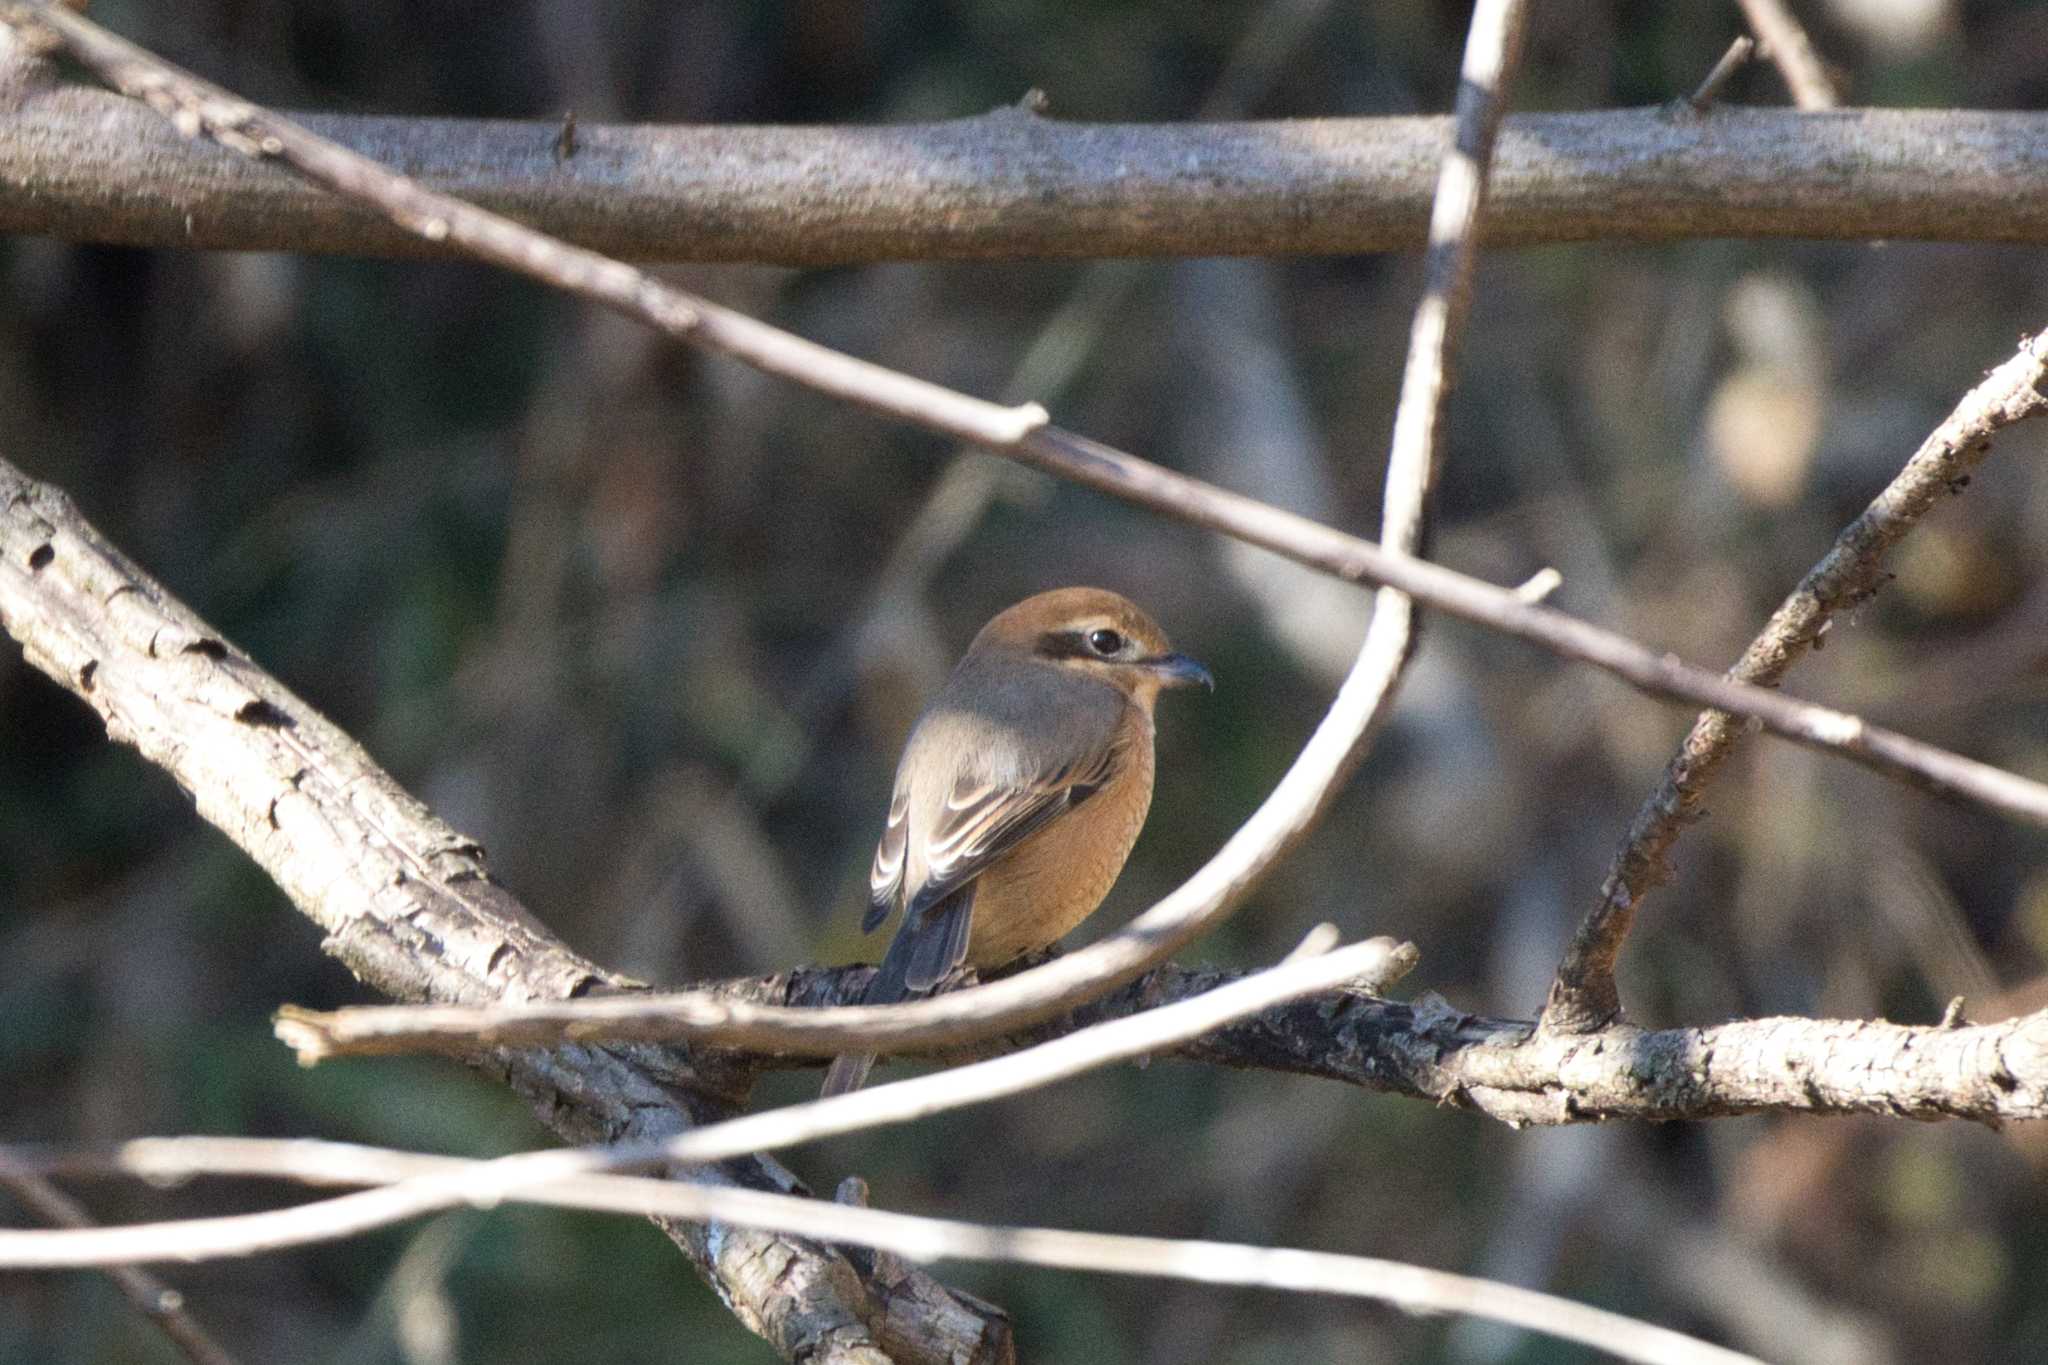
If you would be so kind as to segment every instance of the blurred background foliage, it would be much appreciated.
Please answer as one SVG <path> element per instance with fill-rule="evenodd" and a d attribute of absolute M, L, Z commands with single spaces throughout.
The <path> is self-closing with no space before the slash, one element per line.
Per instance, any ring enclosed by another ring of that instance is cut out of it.
<path fill-rule="evenodd" d="M 1130 593 L 1217 673 L 1219 692 L 1164 707 L 1159 798 L 1105 924 L 1163 894 L 1249 813 L 1311 729 L 1363 627 L 1368 595 L 691 353 L 519 281 L 467 266 L 129 251 L 0 240 L 0 453 L 69 490 L 110 537 L 492 851 L 501 876 L 579 950 L 662 984 L 873 954 L 855 930 L 864 871 L 908 720 L 982 619 L 1031 590 L 1088 581 Z M 2048 1358 L 2042 1134 L 1883 1122 L 1757 1120 L 1532 1133 L 1326 1085 L 1160 1063 L 793 1158 L 820 1188 L 858 1169 L 885 1206 L 972 1218 L 1261 1241 L 1394 1257 L 1527 1282 L 1797 1362 Z M 2038 250 L 1707 241 L 1513 251 L 1487 258 L 1451 428 L 1437 557 L 1502 582 L 1556 565 L 1564 606 L 1703 663 L 1724 663 L 1965 389 L 2048 317 Z M 100 1 L 102 21 L 254 97 L 292 108 L 598 120 L 865 122 L 970 116 L 1042 86 L 1055 116 L 1106 120 L 1442 111 L 1451 102 L 1465 10 L 1435 3 L 655 3 L 446 5 Z M 544 1140 L 519 1104 L 451 1063 L 366 1060 L 299 1072 L 266 1023 L 275 1005 L 364 998 L 275 891 L 183 798 L 7 647 L 0 673 L 0 1138 L 82 1141 L 176 1132 L 303 1134 L 484 1154 Z M 1069 426 L 1346 527 L 1370 531 L 1417 272 L 1414 258 L 667 271 L 689 287 L 856 353 L 977 393 L 1041 396 Z M 1689 717 L 1515 643 L 1436 623 L 1390 730 L 1326 824 L 1196 956 L 1247 965 L 1274 957 L 1318 920 L 1415 939 L 1425 964 L 1412 982 L 1479 1012 L 1535 1012 L 1562 942 Z M 1982 1020 L 2043 1004 L 2048 902 L 2041 838 L 1775 742 L 1755 742 L 1724 777 L 1628 950 L 1624 997 L 1645 1024 L 1700 1023 L 1779 1012 L 1932 1020 L 1959 993 Z M 171 1271 L 198 1315 L 250 1361 L 765 1360 L 650 1226 L 506 1209 L 290 1255 Z M 2048 770 L 2048 483 L 2041 425 L 2008 435 L 1965 496 L 1937 511 L 1892 561 L 1899 580 L 1795 674 L 1794 688 L 2036 776 Z M 1017 1313 L 1027 1359 L 1101 1362 L 1574 1359 L 1560 1346 L 1331 1302 L 993 1267 L 946 1273 Z M 1815 0 L 1797 7 L 1858 102 L 2038 109 L 2048 97 L 2048 4 Z M 1691 90 L 1738 30 L 1733 4 L 1541 6 L 1516 104 L 1554 110 L 1660 103 Z M 167 1361 L 171 1352 L 91 1275 L 0 1278 L 0 1360 Z M 107 1220 L 257 1206 L 261 1190 L 85 1190 Z M 1775 74 L 1751 68 L 1729 98 L 1783 103 Z M 763 1099 L 809 1093 L 805 1074 L 765 1086 Z"/>

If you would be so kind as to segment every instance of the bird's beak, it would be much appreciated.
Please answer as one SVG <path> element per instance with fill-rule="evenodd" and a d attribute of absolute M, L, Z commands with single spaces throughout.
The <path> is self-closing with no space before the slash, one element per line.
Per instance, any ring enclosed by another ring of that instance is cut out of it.
<path fill-rule="evenodd" d="M 1156 675 L 1164 686 L 1187 686 L 1198 685 L 1213 692 L 1215 683 L 1208 670 L 1195 660 L 1178 652 L 1143 659 L 1142 665 Z"/>

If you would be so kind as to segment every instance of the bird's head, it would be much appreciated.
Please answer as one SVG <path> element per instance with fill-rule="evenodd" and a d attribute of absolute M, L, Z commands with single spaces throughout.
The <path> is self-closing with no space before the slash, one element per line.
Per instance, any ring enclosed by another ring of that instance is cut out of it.
<path fill-rule="evenodd" d="M 982 629 L 969 650 L 1010 649 L 1108 683 L 1148 705 L 1162 688 L 1195 685 L 1214 690 L 1213 678 L 1199 662 L 1175 651 L 1162 629 L 1134 603 L 1116 593 L 1094 588 L 1063 588 L 1035 595 L 1001 612 Z"/>

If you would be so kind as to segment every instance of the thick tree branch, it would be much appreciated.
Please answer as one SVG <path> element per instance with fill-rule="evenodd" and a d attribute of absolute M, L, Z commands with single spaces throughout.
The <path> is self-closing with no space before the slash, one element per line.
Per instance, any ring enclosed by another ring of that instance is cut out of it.
<path fill-rule="evenodd" d="M 604 254 L 640 261 L 762 261 L 813 266 L 877 260 L 1327 254 L 1418 249 L 1424 242 L 1445 117 L 1347 118 L 1182 125 L 1081 124 L 1011 108 L 955 122 L 866 127 L 577 126 L 574 156 L 558 154 L 559 122 L 297 115 L 313 131 L 447 191 Z M 1819 115 L 1719 106 L 1708 117 L 1676 119 L 1662 109 L 1515 116 L 1505 125 L 1482 235 L 1492 247 L 1560 242 L 1781 237 L 1841 240 L 2048 241 L 2048 113 L 1853 109 Z M 123 244 L 410 257 L 457 255 L 310 187 L 213 148 L 191 146 L 141 108 L 105 91 L 63 86 L 30 92 L 6 118 L 0 145 L 0 231 Z"/>
<path fill-rule="evenodd" d="M 1924 1119 L 1963 1118 L 1986 1122 L 2048 1118 L 2048 1010 L 1988 1025 L 1901 1025 L 1878 1021 L 1772 1018 L 1652 1032 L 1621 1023 L 1580 1035 L 1538 1034 L 1534 1022 L 1464 1014 L 1434 996 L 1409 1004 L 1342 990 L 1277 1007 L 1180 1047 L 1171 1055 L 1231 1068 L 1283 1071 L 1466 1108 L 1518 1126 L 1613 1120 L 1694 1120 L 1760 1112 L 1828 1114 L 1867 1113 Z M 933 1059 L 955 1064 L 1213 990 L 1242 973 L 1170 964 L 1059 1021 L 965 1050 L 941 1050 Z M 807 969 L 767 978 L 744 978 L 704 988 L 738 1002 L 807 1006 L 857 998 L 869 968 Z M 756 1057 L 763 1066 L 814 1066 L 811 1059 Z"/>
<path fill-rule="evenodd" d="M 22 643 L 27 660 L 91 704 L 117 738 L 172 774 L 206 820 L 228 833 L 325 933 L 323 945 L 364 982 L 398 999 L 472 1003 L 553 999 L 631 984 L 570 953 L 490 877 L 481 849 L 441 823 L 378 768 L 354 742 L 247 659 L 93 532 L 64 498 L 0 461 L 0 626 Z M 879 1361 L 889 1352 L 910 1360 L 1008 1359 L 1007 1325 L 996 1312 L 952 1296 L 918 1272 L 891 1286 L 866 1284 L 837 1251 L 765 1233 L 674 1223 L 664 1225 L 745 1323 L 789 1357 Z M 679 1049 L 570 1047 L 548 1052 L 494 1052 L 480 1064 L 518 1090 L 557 1134 L 578 1144 L 659 1142 L 731 1114 L 745 1078 Z M 794 1177 L 770 1159 L 757 1157 L 694 1172 L 695 1178 L 784 1193 L 801 1189 Z"/>
<path fill-rule="evenodd" d="M 1538 1034 L 1534 1021 L 1468 1015 L 1435 998 L 1404 1004 L 1348 988 L 1278 1006 L 1161 1054 L 1237 1069 L 1283 1071 L 1466 1108 L 1515 1124 L 1558 1124 L 1616 1119 L 1692 1120 L 1758 1112 L 1868 1113 L 1990 1122 L 2048 1117 L 2048 1011 L 1989 1025 L 1899 1025 L 1878 1021 L 1777 1018 L 1654 1031 L 1619 1023 L 1576 1035 Z M 1206 994 L 1246 973 L 1168 964 L 1061 1018 L 965 1047 L 903 1045 L 904 1054 L 956 1066 L 1029 1047 L 1079 1030 Z M 440 1051 L 462 1056 L 477 1046 L 472 1012 L 365 1008 L 318 1016 L 340 1026 L 322 1056 Z M 859 998 L 872 967 L 811 968 L 705 984 L 694 998 L 722 1004 L 742 1019 L 752 1010 L 831 1010 Z M 542 1045 L 587 1027 L 606 1036 L 655 1041 L 676 1033 L 646 1014 L 592 1024 L 539 1004 L 497 1018 L 492 1043 Z M 727 1059 L 736 1070 L 815 1067 L 816 1052 L 747 1050 Z"/>

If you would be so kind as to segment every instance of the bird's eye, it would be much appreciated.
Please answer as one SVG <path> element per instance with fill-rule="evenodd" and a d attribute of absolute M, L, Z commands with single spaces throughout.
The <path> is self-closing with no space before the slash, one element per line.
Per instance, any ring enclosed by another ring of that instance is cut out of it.
<path fill-rule="evenodd" d="M 1126 639 L 1117 631 L 1104 628 L 1088 632 L 1087 643 L 1093 651 L 1104 656 L 1114 655 L 1123 649 Z"/>

